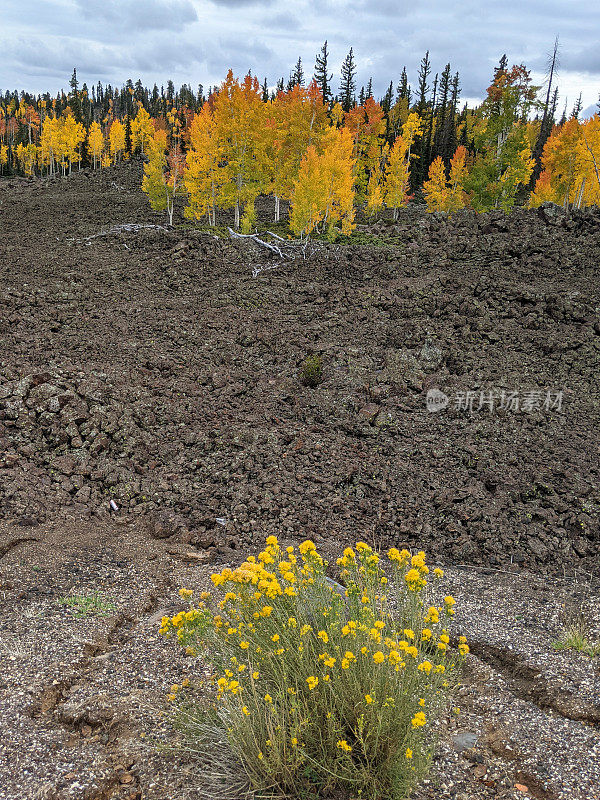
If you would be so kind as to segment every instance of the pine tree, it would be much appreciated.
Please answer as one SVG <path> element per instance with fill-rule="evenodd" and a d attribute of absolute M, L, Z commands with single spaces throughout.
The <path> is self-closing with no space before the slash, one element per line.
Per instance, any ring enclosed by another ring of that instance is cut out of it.
<path fill-rule="evenodd" d="M 331 81 L 333 78 L 333 74 L 329 74 L 328 69 L 328 58 L 329 56 L 327 40 L 325 40 L 320 52 L 316 57 L 314 72 L 314 79 L 322 94 L 324 104 L 329 105 L 332 99 L 331 86 Z"/>
<path fill-rule="evenodd" d="M 356 69 L 353 49 L 351 48 L 342 65 L 341 73 L 340 94 L 340 101 L 344 112 L 350 111 L 356 103 L 355 93 L 356 89 L 356 84 L 355 79 Z"/>
<path fill-rule="evenodd" d="M 127 154 L 131 156 L 132 148 L 132 133 L 131 118 L 128 112 L 126 117 L 125 126 L 125 132 L 124 149 Z"/>
<path fill-rule="evenodd" d="M 538 136 L 533 149 L 532 155 L 535 162 L 535 166 L 531 178 L 531 187 L 542 172 L 542 155 L 545 144 L 551 133 L 554 122 L 554 115 L 551 109 L 551 104 L 550 100 L 552 87 L 554 76 L 558 66 L 558 52 L 559 40 L 556 36 L 552 54 L 549 58 L 548 69 L 548 82 L 546 96 L 544 104 L 542 119 Z"/>
<path fill-rule="evenodd" d="M 290 81 L 291 85 L 287 87 L 290 89 L 297 85 L 300 86 L 304 86 L 304 73 L 301 56 L 299 57 L 297 62 L 292 73 L 291 72 Z"/>
<path fill-rule="evenodd" d="M 427 82 L 431 71 L 431 67 L 429 59 L 429 51 L 427 51 L 421 62 L 418 77 L 418 92 L 419 90 L 417 105 L 415 110 L 419 117 L 423 118 L 428 104 L 427 97 L 430 88 Z"/>
<path fill-rule="evenodd" d="M 390 81 L 389 86 L 383 99 L 381 104 L 385 114 L 387 115 L 389 112 L 391 107 L 394 94 L 393 81 Z"/>
<path fill-rule="evenodd" d="M 74 68 L 69 84 L 71 89 L 69 97 L 69 104 L 76 122 L 81 123 L 82 121 L 81 106 L 78 88 L 79 85 L 77 77 L 76 68 Z"/>
<path fill-rule="evenodd" d="M 579 119 L 579 115 L 582 109 L 582 94 L 580 93 L 571 113 L 571 119 Z"/>

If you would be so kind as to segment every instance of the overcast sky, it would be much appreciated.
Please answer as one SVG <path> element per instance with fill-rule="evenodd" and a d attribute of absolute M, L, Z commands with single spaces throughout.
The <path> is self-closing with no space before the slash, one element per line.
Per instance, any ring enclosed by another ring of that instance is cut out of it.
<path fill-rule="evenodd" d="M 463 100 L 475 101 L 483 96 L 493 69 L 505 51 L 511 64 L 523 62 L 531 69 L 536 83 L 543 82 L 547 55 L 559 35 L 561 58 L 559 78 L 562 105 L 567 100 L 570 109 L 581 90 L 584 108 L 597 102 L 600 89 L 600 5 L 592 0 L 434 0 L 215 0 L 0 0 L 0 90 L 19 88 L 36 92 L 64 89 L 75 65 L 81 82 L 122 84 L 129 77 L 160 86 L 171 77 L 177 86 L 183 83 L 210 85 L 220 83 L 230 66 L 241 76 L 249 70 L 273 86 L 280 75 L 286 78 L 300 55 L 308 77 L 312 74 L 315 56 L 325 39 L 329 41 L 331 69 L 337 91 L 341 62 L 352 45 L 356 56 L 358 88 L 372 76 L 376 95 L 382 95 L 391 79 L 396 84 L 405 64 L 412 84 L 424 52 L 429 49 L 434 73 L 448 62 L 461 74 Z"/>

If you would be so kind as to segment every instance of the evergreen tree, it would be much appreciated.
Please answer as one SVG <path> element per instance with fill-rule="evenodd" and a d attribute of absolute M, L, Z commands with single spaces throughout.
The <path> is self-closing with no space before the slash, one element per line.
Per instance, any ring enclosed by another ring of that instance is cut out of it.
<path fill-rule="evenodd" d="M 404 67 L 401 76 L 400 81 L 397 88 L 397 100 L 401 99 L 406 98 L 409 108 L 411 104 L 412 92 L 408 80 L 407 76 L 406 67 Z"/>
<path fill-rule="evenodd" d="M 368 83 L 366 91 L 366 98 L 373 98 L 372 79 L 372 77 L 370 77 Z"/>
<path fill-rule="evenodd" d="M 131 118 L 130 114 L 127 114 L 125 124 L 125 145 L 124 150 L 129 154 L 131 154 L 132 150 L 131 121 Z"/>
<path fill-rule="evenodd" d="M 341 74 L 341 81 L 339 90 L 342 108 L 346 112 L 350 111 L 356 104 L 356 96 L 355 98 L 356 85 L 355 80 L 356 68 L 353 51 L 353 48 L 351 48 L 342 65 Z"/>
<path fill-rule="evenodd" d="M 325 40 L 320 52 L 316 57 L 314 72 L 314 79 L 320 89 L 323 96 L 323 104 L 329 104 L 332 98 L 331 89 L 331 82 L 333 75 L 328 73 L 328 58 L 329 56 L 327 44 L 327 40 Z"/>
<path fill-rule="evenodd" d="M 268 89 L 267 80 L 266 76 L 265 76 L 262 87 L 262 102 L 267 103 L 269 99 L 269 94 Z"/>
<path fill-rule="evenodd" d="M 304 84 L 304 73 L 301 56 L 298 60 L 290 77 L 291 86 L 288 88 L 292 88 L 297 85 L 302 87 Z"/>
<path fill-rule="evenodd" d="M 79 85 L 77 77 L 76 68 L 74 69 L 69 83 L 71 91 L 69 95 L 69 104 L 76 122 L 81 123 L 82 119 L 81 106 L 78 88 Z"/>
<path fill-rule="evenodd" d="M 392 104 L 394 93 L 393 81 L 390 81 L 389 86 L 383 99 L 381 104 L 385 114 L 388 114 Z"/>
<path fill-rule="evenodd" d="M 431 72 L 431 67 L 429 59 L 429 51 L 427 51 L 421 62 L 418 77 L 418 89 L 419 91 L 417 104 L 415 109 L 417 114 L 422 118 L 424 117 L 428 102 L 427 97 L 429 90 L 428 79 Z"/>
<path fill-rule="evenodd" d="M 579 119 L 579 115 L 582 109 L 582 94 L 580 93 L 571 113 L 571 119 Z"/>
<path fill-rule="evenodd" d="M 551 133 L 554 122 L 554 115 L 551 111 L 551 94 L 553 81 L 558 65 L 558 50 L 559 42 L 557 37 L 554 44 L 553 51 L 549 58 L 548 67 L 548 82 L 546 96 L 543 109 L 543 114 L 539 132 L 532 154 L 535 164 L 530 182 L 530 187 L 533 188 L 542 171 L 542 156 L 544 147 Z"/>

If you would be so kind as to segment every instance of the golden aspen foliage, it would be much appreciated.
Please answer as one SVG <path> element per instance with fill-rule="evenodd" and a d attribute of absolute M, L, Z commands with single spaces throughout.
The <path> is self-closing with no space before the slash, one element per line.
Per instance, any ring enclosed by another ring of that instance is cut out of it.
<path fill-rule="evenodd" d="M 373 169 L 370 175 L 367 187 L 366 206 L 367 212 L 372 216 L 374 215 L 382 209 L 384 204 L 383 197 L 382 177 L 381 168 L 377 166 L 377 169 Z"/>
<path fill-rule="evenodd" d="M 406 97 L 400 97 L 389 111 L 388 116 L 390 127 L 393 132 L 394 138 L 401 133 L 400 132 L 407 120 L 410 112 L 408 98 Z"/>
<path fill-rule="evenodd" d="M 448 185 L 448 198 L 446 212 L 451 213 L 466 208 L 468 204 L 467 197 L 464 188 L 466 178 L 468 174 L 467 161 L 467 152 L 465 146 L 458 146 L 450 163 L 450 171 Z"/>
<path fill-rule="evenodd" d="M 57 122 L 57 153 L 64 173 L 68 164 L 69 174 L 72 170 L 72 166 L 75 161 L 81 162 L 81 146 L 85 139 L 85 130 L 82 124 L 77 122 L 70 112 L 65 116 L 61 117 Z"/>
<path fill-rule="evenodd" d="M 148 161 L 144 166 L 144 176 L 142 182 L 142 189 L 148 197 L 152 209 L 157 211 L 166 210 L 168 221 L 172 226 L 174 207 L 174 200 L 176 195 L 181 192 L 185 160 L 178 144 L 173 144 L 167 153 L 167 135 L 165 131 L 158 130 L 149 144 L 148 149 Z"/>
<path fill-rule="evenodd" d="M 270 130 L 266 123 L 266 105 L 262 101 L 259 83 L 256 78 L 247 75 L 241 85 L 230 69 L 226 80 L 222 85 L 214 102 L 213 112 L 216 134 L 220 147 L 220 154 L 225 172 L 225 177 L 220 194 L 220 207 L 235 209 L 235 228 L 239 227 L 241 210 L 244 204 L 253 202 L 265 189 L 268 184 L 269 148 Z"/>
<path fill-rule="evenodd" d="M 109 133 L 109 143 L 111 156 L 115 165 L 121 160 L 125 146 L 125 128 L 119 120 L 114 120 L 111 125 Z"/>
<path fill-rule="evenodd" d="M 355 183 L 359 196 L 364 196 L 367 190 L 367 186 L 371 172 L 379 168 L 383 148 L 385 143 L 384 136 L 386 126 L 382 107 L 372 98 L 366 98 L 364 105 L 357 106 L 345 114 L 344 125 L 350 131 L 353 141 L 353 155 L 355 166 Z"/>
<path fill-rule="evenodd" d="M 268 107 L 269 122 L 272 133 L 272 151 L 270 155 L 272 180 L 271 188 L 276 197 L 275 212 L 275 221 L 279 221 L 279 198 L 290 200 L 301 162 L 309 146 L 314 145 L 318 152 L 322 151 L 323 139 L 329 126 L 326 107 L 323 103 L 322 93 L 313 80 L 307 89 L 297 85 L 287 92 L 280 92 L 275 101 Z"/>
<path fill-rule="evenodd" d="M 458 146 L 450 163 L 449 177 L 446 181 L 446 171 L 442 158 L 438 157 L 431 165 L 429 171 L 429 178 L 423 185 L 428 212 L 444 212 L 449 214 L 467 207 L 468 202 L 464 187 L 465 182 L 468 175 L 467 160 L 467 152 L 465 146 Z"/>
<path fill-rule="evenodd" d="M 155 128 L 149 115 L 142 105 L 131 123 L 131 136 L 134 149 L 139 148 L 143 155 L 154 134 Z"/>
<path fill-rule="evenodd" d="M 331 109 L 330 114 L 330 118 L 332 122 L 335 127 L 340 127 L 344 120 L 344 112 L 340 103 L 336 102 Z"/>
<path fill-rule="evenodd" d="M 4 144 L 0 144 L 0 174 L 2 173 L 8 162 L 8 146 Z"/>
<path fill-rule="evenodd" d="M 184 212 L 186 218 L 200 220 L 206 213 L 209 226 L 214 226 L 216 221 L 215 212 L 220 200 L 220 191 L 225 174 L 220 165 L 220 149 L 216 134 L 216 128 L 210 105 L 206 102 L 199 113 L 195 115 L 190 128 L 190 139 L 183 179 L 188 196 L 188 204 Z"/>
<path fill-rule="evenodd" d="M 32 176 L 37 162 L 37 149 L 36 145 L 32 143 L 28 143 L 27 145 L 19 144 L 16 149 L 16 157 L 19 162 L 26 176 Z"/>
<path fill-rule="evenodd" d="M 101 127 L 97 122 L 93 122 L 90 127 L 88 137 L 88 151 L 93 160 L 93 166 L 96 170 L 97 164 L 101 164 L 102 153 L 104 146 L 104 138 Z"/>
<path fill-rule="evenodd" d="M 428 174 L 428 180 L 424 182 L 423 187 L 428 212 L 440 212 L 445 211 L 448 203 L 449 191 L 447 186 L 446 171 L 442 158 L 439 155 L 430 166 Z"/>
<path fill-rule="evenodd" d="M 581 137 L 577 145 L 577 156 L 578 176 L 581 185 L 576 203 L 578 206 L 600 205 L 600 117 L 597 113 L 580 126 Z"/>
<path fill-rule="evenodd" d="M 329 131 L 323 153 L 319 154 L 314 146 L 310 145 L 300 166 L 298 178 L 295 182 L 290 219 L 290 226 L 295 234 L 308 237 L 314 229 L 317 233 L 325 227 L 329 236 L 333 237 L 336 224 L 340 224 L 343 235 L 349 235 L 354 227 L 354 176 L 353 139 L 347 128 L 333 129 Z"/>
<path fill-rule="evenodd" d="M 402 134 L 397 137 L 390 151 L 385 171 L 385 179 L 383 187 L 383 196 L 386 206 L 393 209 L 394 220 L 398 219 L 398 210 L 407 204 L 410 181 L 411 148 L 416 138 L 422 134 L 423 122 L 416 113 L 412 113 L 408 117 L 402 129 Z"/>

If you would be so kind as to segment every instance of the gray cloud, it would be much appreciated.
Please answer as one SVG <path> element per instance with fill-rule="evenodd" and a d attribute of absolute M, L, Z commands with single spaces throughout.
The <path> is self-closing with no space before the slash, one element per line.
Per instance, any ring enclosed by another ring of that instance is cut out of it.
<path fill-rule="evenodd" d="M 210 0 L 215 6 L 219 6 L 231 8 L 256 7 L 263 6 L 261 7 L 270 6 L 273 4 L 273 0 Z"/>
<path fill-rule="evenodd" d="M 74 0 L 77 6 L 85 18 L 95 22 L 121 26 L 126 32 L 149 30 L 171 30 L 196 21 L 197 17 L 197 12 L 191 0 Z"/>
<path fill-rule="evenodd" d="M 534 71 L 535 83 L 543 82 L 547 55 L 558 32 L 561 42 L 561 68 L 559 76 L 571 98 L 584 88 L 584 105 L 595 102 L 600 84 L 600 50 L 597 32 L 600 28 L 600 7 L 583 0 L 508 0 L 492 5 L 476 0 L 427 0 L 287 0 L 43 0 L 2 0 L 0 43 L 3 54 L 2 84 L 37 91 L 55 91 L 65 86 L 74 65 L 81 79 L 91 83 L 98 79 L 118 84 L 130 77 L 149 83 L 180 82 L 219 84 L 229 67 L 242 76 L 250 69 L 273 85 L 280 76 L 287 77 L 300 55 L 308 78 L 324 39 L 328 39 L 334 91 L 338 88 L 340 65 L 352 45 L 357 63 L 357 82 L 359 89 L 372 75 L 375 93 L 382 96 L 391 79 L 396 85 L 404 65 L 414 87 L 421 57 L 429 49 L 433 75 L 448 63 L 461 74 L 462 98 L 482 98 L 500 56 L 506 51 L 510 64 L 523 62 Z"/>

